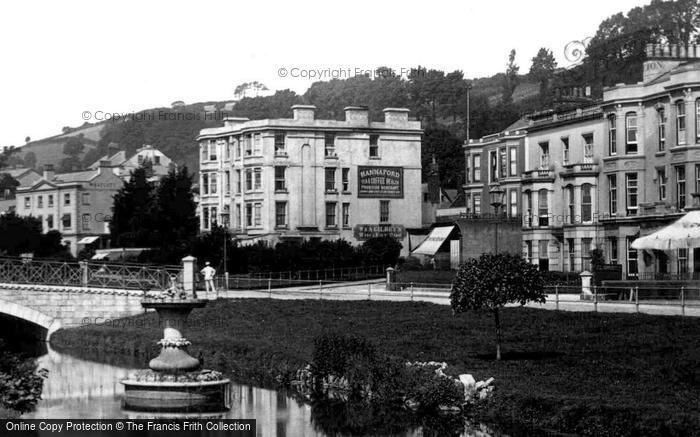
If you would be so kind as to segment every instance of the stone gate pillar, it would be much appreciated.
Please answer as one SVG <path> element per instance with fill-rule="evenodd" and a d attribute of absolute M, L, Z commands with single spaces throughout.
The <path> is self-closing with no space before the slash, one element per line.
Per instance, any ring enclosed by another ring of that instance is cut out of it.
<path fill-rule="evenodd" d="M 580 274 L 582 287 L 582 295 L 585 296 L 590 296 L 593 294 L 591 290 L 591 283 L 592 273 L 588 272 L 589 271 L 585 271 Z"/>

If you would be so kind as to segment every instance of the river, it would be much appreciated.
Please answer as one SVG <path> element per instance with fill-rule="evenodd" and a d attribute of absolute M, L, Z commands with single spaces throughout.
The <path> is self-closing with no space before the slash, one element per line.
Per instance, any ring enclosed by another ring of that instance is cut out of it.
<path fill-rule="evenodd" d="M 34 411 L 23 416 L 27 418 L 47 419 L 54 418 L 144 418 L 152 416 L 126 411 L 122 408 L 123 386 L 118 382 L 137 366 L 120 366 L 90 361 L 54 351 L 49 346 L 37 360 L 40 366 L 49 370 L 48 378 L 44 382 L 42 397 Z M 312 417 L 312 407 L 275 391 L 238 384 L 231 384 L 231 410 L 222 414 L 221 418 L 242 419 L 255 419 L 257 423 L 257 435 L 266 437 L 305 436 L 326 436 Z M 424 436 L 423 430 L 419 427 L 409 425 L 395 435 L 408 436 Z M 463 432 L 461 436 L 489 436 L 481 432 Z"/>

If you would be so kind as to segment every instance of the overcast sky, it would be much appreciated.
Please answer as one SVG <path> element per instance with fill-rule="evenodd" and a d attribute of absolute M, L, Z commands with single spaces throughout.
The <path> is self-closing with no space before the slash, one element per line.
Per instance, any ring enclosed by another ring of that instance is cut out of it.
<path fill-rule="evenodd" d="M 592 36 L 603 18 L 649 2 L 638 0 L 593 0 L 583 1 L 541 0 L 432 1 L 426 2 L 359 0 L 340 2 L 295 0 L 276 3 L 265 1 L 121 1 L 117 2 L 75 1 L 7 1 L 0 4 L 0 145 L 22 145 L 26 136 L 37 139 L 59 133 L 62 126 L 77 126 L 83 123 L 83 111 L 126 112 L 168 105 L 175 100 L 192 102 L 231 99 L 235 85 L 256 79 L 274 90 L 289 88 L 302 94 L 313 80 L 290 76 L 308 70 L 344 71 L 369 70 L 385 64 L 398 72 L 419 65 L 450 71 L 460 69 L 468 78 L 488 76 L 504 70 L 509 50 L 515 47 L 522 74 L 528 71 L 531 59 L 542 46 L 552 49 L 560 65 L 569 64 L 563 56 L 566 43 Z M 279 72 L 283 67 L 288 75 L 283 79 Z"/>

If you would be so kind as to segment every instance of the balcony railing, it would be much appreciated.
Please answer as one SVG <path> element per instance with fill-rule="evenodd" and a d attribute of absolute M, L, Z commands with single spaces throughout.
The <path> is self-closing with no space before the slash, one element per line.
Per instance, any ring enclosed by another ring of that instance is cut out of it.
<path fill-rule="evenodd" d="M 592 174 L 590 173 L 599 174 L 600 168 L 598 164 L 594 162 L 581 162 L 583 163 L 569 164 L 565 165 L 563 171 L 560 173 L 562 177 L 570 177 L 575 176 L 580 173 Z"/>
<path fill-rule="evenodd" d="M 552 180 L 556 177 L 554 171 L 547 168 L 539 168 L 541 169 L 530 170 L 523 173 L 522 176 L 523 180 Z"/>

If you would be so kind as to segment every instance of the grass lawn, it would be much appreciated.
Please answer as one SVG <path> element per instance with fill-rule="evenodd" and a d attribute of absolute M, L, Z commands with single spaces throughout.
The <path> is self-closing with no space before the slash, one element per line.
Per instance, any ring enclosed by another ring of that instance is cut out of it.
<path fill-rule="evenodd" d="M 520 308 L 505 309 L 502 316 L 504 361 L 494 362 L 493 318 L 490 314 L 473 312 L 453 317 L 450 307 L 424 303 L 323 301 L 247 299 L 211 302 L 205 309 L 194 310 L 186 337 L 193 342 L 191 354 L 204 353 L 206 367 L 225 371 L 241 382 L 273 387 L 284 385 L 293 371 L 310 360 L 313 338 L 327 329 L 364 336 L 372 340 L 381 351 L 410 360 L 446 361 L 454 372 L 473 373 L 478 381 L 492 376 L 497 380 L 494 399 L 475 412 L 480 419 L 504 423 L 509 422 L 586 435 L 690 435 L 700 429 L 700 319 L 644 315 L 562 312 Z M 128 319 L 132 323 L 123 327 L 89 326 L 59 331 L 53 335 L 52 342 L 57 349 L 89 357 L 91 353 L 108 352 L 139 356 L 144 367 L 157 350 L 155 343 L 162 336 L 154 313 Z"/>

